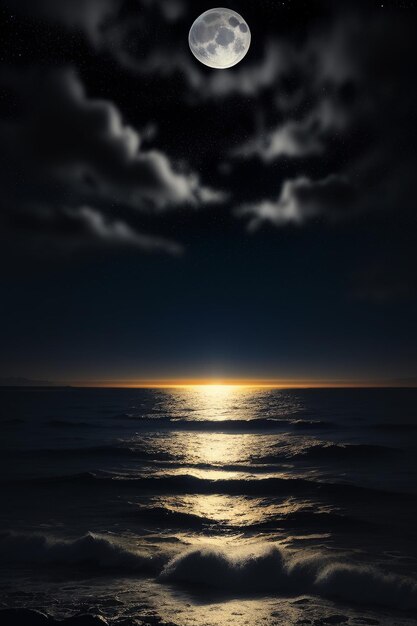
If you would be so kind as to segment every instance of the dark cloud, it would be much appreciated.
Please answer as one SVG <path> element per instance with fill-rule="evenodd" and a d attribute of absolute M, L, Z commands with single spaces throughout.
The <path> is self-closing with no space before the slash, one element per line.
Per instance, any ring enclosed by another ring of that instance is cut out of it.
<path fill-rule="evenodd" d="M 136 0 L 133 4 L 127 0 L 58 0 L 39 0 L 35 4 L 29 0 L 5 0 L 6 5 L 13 11 L 18 14 L 63 28 L 70 34 L 81 34 L 96 53 L 105 53 L 113 57 L 122 65 L 127 65 L 133 38 L 136 42 L 148 40 L 149 35 L 149 21 L 156 20 L 170 28 L 183 14 L 185 9 L 182 0 Z"/>
<path fill-rule="evenodd" d="M 254 96 L 273 85 L 287 66 L 289 50 L 285 43 L 267 37 L 263 51 L 255 60 L 248 59 L 245 64 L 231 71 L 225 71 L 208 74 L 191 58 L 187 42 L 187 34 L 192 21 L 198 14 L 198 8 L 178 0 L 138 0 L 133 6 L 124 0 L 39 0 L 35 7 L 30 1 L 6 0 L 10 7 L 32 17 L 37 15 L 45 19 L 62 25 L 69 30 L 82 32 L 97 51 L 105 52 L 111 56 L 126 70 L 140 76 L 158 76 L 163 79 L 174 76 L 185 81 L 188 90 L 183 96 L 191 102 L 231 97 L 235 95 Z M 173 31 L 172 24 L 180 21 L 180 26 Z"/>
<path fill-rule="evenodd" d="M 3 82 L 12 103 L 12 115 L 4 118 L 0 125 L 0 132 L 5 148 L 4 193 L 3 197 L 4 215 L 21 212 L 24 216 L 33 210 L 38 222 L 57 225 L 66 220 L 70 233 L 76 235 L 79 229 L 72 229 L 71 224 L 83 226 L 91 238 L 95 236 L 99 242 L 112 241 L 120 245 L 124 242 L 144 248 L 150 248 L 152 239 L 137 232 L 116 218 L 115 207 L 124 207 L 132 213 L 144 212 L 153 213 L 179 206 L 196 207 L 222 199 L 222 195 L 201 184 L 198 175 L 185 169 L 178 169 L 165 153 L 154 149 L 142 150 L 142 137 L 134 128 L 124 123 L 121 113 L 112 102 L 90 98 L 75 71 L 67 69 L 42 73 L 34 71 L 16 74 L 12 72 L 3 76 Z M 155 238 L 155 249 L 162 249 L 161 239 Z M 172 252 L 176 246 L 167 243 L 167 250 Z M 19 223 L 14 219 L 7 219 L 7 223 Z M 54 211 L 58 212 L 54 219 L 50 214 Z M 68 208 L 64 211 L 60 210 L 61 205 Z M 95 209 L 84 209 L 87 205 Z"/>
<path fill-rule="evenodd" d="M 89 97 L 76 73 L 71 70 L 56 72 L 52 71 L 45 76 L 30 74 L 27 81 L 21 76 L 17 88 L 31 104 L 25 116 L 11 123 L 5 131 L 16 138 L 12 146 L 25 150 L 26 154 L 38 158 L 34 165 L 38 171 L 44 169 L 58 180 L 71 180 L 76 183 L 88 179 L 95 188 L 95 193 L 105 198 L 115 196 L 134 208 L 152 207 L 162 209 L 181 204 L 195 205 L 217 199 L 218 194 L 201 185 L 197 174 L 177 171 L 168 157 L 157 149 L 141 150 L 141 136 L 134 128 L 124 123 L 121 113 L 113 103 Z"/>
<path fill-rule="evenodd" d="M 6 3 L 11 9 L 39 16 L 46 20 L 64 25 L 69 29 L 75 29 L 83 31 L 95 45 L 100 44 L 103 35 L 110 24 L 116 19 L 122 5 L 123 0 L 59 0 L 58 2 L 54 0 L 37 0 L 36 4 L 28 0 L 6 0 Z"/>
<path fill-rule="evenodd" d="M 266 163 L 269 163 L 281 157 L 286 157 L 288 158 L 297 157 L 301 158 L 322 153 L 324 149 L 322 142 L 315 128 L 314 120 L 306 119 L 307 120 L 297 121 L 292 120 L 286 121 L 276 128 L 265 131 L 253 137 L 232 151 L 231 156 L 245 159 L 256 156 Z"/>
<path fill-rule="evenodd" d="M 237 212 L 240 216 L 249 217 L 249 230 L 255 230 L 264 222 L 271 223 L 277 226 L 285 226 L 289 224 L 302 225 L 311 220 L 319 218 L 334 220 L 340 218 L 352 206 L 354 198 L 354 191 L 348 180 L 335 175 L 331 175 L 325 179 L 314 181 L 304 177 L 285 181 L 279 198 L 275 201 L 266 200 L 242 206 Z"/>
<path fill-rule="evenodd" d="M 190 56 L 188 48 L 183 43 L 173 49 L 164 49 L 164 44 L 157 46 L 144 55 L 137 55 L 133 53 L 128 44 L 129 40 L 129 28 L 119 30 L 117 46 L 113 48 L 112 52 L 124 68 L 135 74 L 157 76 L 164 78 L 175 76 L 184 80 L 187 88 L 184 94 L 184 99 L 191 104 L 197 104 L 202 101 L 213 101 L 238 96 L 256 96 L 271 87 L 285 67 L 285 48 L 276 42 L 266 42 L 260 59 L 254 60 L 248 59 L 243 66 L 239 66 L 232 70 L 223 70 L 207 75 Z"/>
<path fill-rule="evenodd" d="M 264 7 L 262 29 L 255 29 L 251 53 L 238 67 L 223 71 L 208 71 L 195 60 L 187 47 L 188 28 L 204 7 L 199 3 L 144 0 L 133 4 L 122 0 L 64 0 L 60 3 L 42 0 L 34 7 L 20 3 L 20 10 L 42 15 L 43 19 L 58 22 L 69 31 L 80 30 L 92 45 L 100 63 L 114 62 L 126 80 L 135 81 L 138 102 L 147 101 L 149 85 L 152 102 L 162 102 L 163 117 L 173 114 L 165 100 L 175 101 L 175 120 L 191 119 L 177 136 L 172 131 L 174 153 L 178 145 L 211 180 L 226 181 L 237 213 L 248 217 L 253 228 L 264 221 L 281 226 L 290 223 L 304 224 L 315 218 L 328 220 L 379 211 L 395 211 L 399 203 L 406 203 L 414 186 L 416 130 L 409 125 L 417 104 L 416 88 L 410 81 L 410 61 L 416 49 L 413 24 L 405 14 L 377 11 L 369 4 L 344 3 L 337 11 L 331 2 L 315 2 L 308 20 L 290 20 L 291 7 L 286 8 L 287 24 L 267 20 L 271 7 Z M 204 186 L 195 173 L 178 168 L 166 151 L 148 150 L 146 136 L 124 122 L 119 107 L 110 100 L 89 98 L 76 75 L 58 70 L 34 106 L 42 109 L 36 121 L 32 113 L 17 133 L 26 136 L 26 147 L 42 144 L 42 163 L 48 162 L 47 172 L 60 186 L 69 181 L 79 197 L 77 206 L 92 206 L 103 212 L 115 201 L 133 210 L 158 211 L 180 205 L 197 206 L 227 199 L 225 195 Z M 171 120 L 160 116 L 157 123 L 145 117 L 141 125 L 152 129 L 150 144 L 159 127 L 172 125 Z M 68 206 L 67 200 L 48 183 L 48 193 L 57 196 L 58 206 Z M 253 6 L 242 4 L 241 13 L 254 21 Z M 217 123 L 236 107 L 236 130 L 231 113 L 228 124 Z M 191 136 L 185 144 L 184 131 Z M 58 100 L 59 106 L 47 104 Z M 32 135 L 28 138 L 26 123 Z M 35 128 L 40 136 L 33 138 Z"/>
<path fill-rule="evenodd" d="M 6 4 L 12 9 L 31 15 L 37 15 L 48 21 L 63 25 L 70 30 L 78 30 L 85 33 L 92 44 L 99 48 L 108 44 L 113 30 L 118 27 L 119 20 L 123 18 L 124 9 L 128 3 L 124 0 L 38 0 L 35 4 L 29 0 L 6 0 Z M 154 9 L 158 11 L 163 18 L 169 22 L 174 22 L 181 17 L 184 11 L 184 6 L 182 0 L 137 0 L 134 13 L 139 17 L 144 11 Z"/>
<path fill-rule="evenodd" d="M 66 252 L 70 250 L 88 248 L 130 248 L 139 250 L 143 252 L 162 252 L 174 255 L 180 255 L 183 251 L 182 246 L 166 238 L 143 234 L 122 220 L 109 217 L 104 213 L 91 207 L 85 206 L 74 208 L 63 208 L 32 205 L 9 216 L 9 226 L 16 227 L 22 235 L 32 236 L 36 235 L 38 243 L 55 253 L 59 250 Z"/>
<path fill-rule="evenodd" d="M 141 0 L 141 6 L 148 8 L 156 8 L 160 12 L 164 19 L 171 23 L 175 22 L 181 18 L 186 12 L 186 8 L 184 0 Z"/>
<path fill-rule="evenodd" d="M 250 216 L 252 227 L 265 220 L 280 226 L 291 222 L 301 224 L 316 216 L 342 215 L 339 207 L 343 204 L 343 216 L 348 217 L 359 212 L 387 211 L 396 212 L 400 203 L 403 214 L 410 202 L 410 188 L 417 192 L 411 173 L 417 165 L 415 149 L 416 125 L 410 125 L 417 102 L 417 91 L 408 71 L 410 59 L 416 51 L 412 28 L 397 14 L 387 30 L 386 16 L 354 13 L 345 9 L 319 29 L 313 28 L 303 45 L 288 46 L 287 66 L 275 80 L 273 97 L 262 104 L 256 115 L 258 122 L 252 135 L 229 152 L 236 168 L 241 163 L 260 161 L 273 172 L 277 166 L 293 162 L 292 169 L 298 173 L 292 179 L 277 176 L 278 200 L 274 191 L 269 198 L 261 197 L 259 202 L 244 206 L 239 213 Z M 329 181 L 353 181 L 357 193 L 354 200 L 345 182 L 338 191 L 346 193 L 346 197 L 321 197 Z M 300 198 L 300 190 L 321 191 L 317 198 Z M 310 182 L 320 174 L 319 183 Z"/>

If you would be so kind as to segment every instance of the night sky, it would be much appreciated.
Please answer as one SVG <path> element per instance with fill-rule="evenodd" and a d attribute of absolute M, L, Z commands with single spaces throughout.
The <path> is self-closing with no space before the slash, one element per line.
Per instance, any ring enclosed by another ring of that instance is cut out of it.
<path fill-rule="evenodd" d="M 372 1 L 229 1 L 227 6 L 243 15 L 251 29 L 252 45 L 242 63 L 228 70 L 207 69 L 191 55 L 187 31 L 198 14 L 217 5 L 193 0 L 3 0 L 0 84 L 0 258 L 1 286 L 0 311 L 0 376 L 64 382 L 199 378 L 401 382 L 417 380 L 416 204 L 417 200 L 417 10 L 414 2 Z"/>

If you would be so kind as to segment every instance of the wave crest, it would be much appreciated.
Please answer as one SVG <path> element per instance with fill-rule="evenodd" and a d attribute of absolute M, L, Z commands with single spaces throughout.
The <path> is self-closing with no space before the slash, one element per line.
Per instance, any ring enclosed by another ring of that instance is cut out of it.
<path fill-rule="evenodd" d="M 375 568 L 333 561 L 330 557 L 314 555 L 303 558 L 294 557 L 276 545 L 260 552 L 237 556 L 210 549 L 200 549 L 181 554 L 168 562 L 159 576 L 160 581 L 165 582 L 214 587 L 223 591 L 258 593 L 258 592 L 299 594 L 312 593 L 364 605 L 379 605 L 393 608 L 412 609 L 417 607 L 417 583 L 411 579 L 391 574 L 385 574 Z"/>
<path fill-rule="evenodd" d="M 83 566 L 100 571 L 109 570 L 132 575 L 154 575 L 160 583 L 172 583 L 204 588 L 212 587 L 226 594 L 244 594 L 265 593 L 298 595 L 305 594 L 314 594 L 362 605 L 378 605 L 392 608 L 417 609 L 417 581 L 393 574 L 387 574 L 375 568 L 338 561 L 333 557 L 321 554 L 302 554 L 288 551 L 276 545 L 245 552 L 233 553 L 212 549 L 195 549 L 180 553 L 171 559 L 168 553 L 150 556 L 125 547 L 116 541 L 90 532 L 74 540 L 53 539 L 39 534 L 26 535 L 9 532 L 0 534 L 0 558 L 3 563 L 20 564 Z"/>
<path fill-rule="evenodd" d="M 78 565 L 83 565 L 99 569 L 115 569 L 130 572 L 142 572 L 153 571 L 161 565 L 157 558 L 153 558 L 125 548 L 121 544 L 91 532 L 74 540 L 51 539 L 44 535 L 36 534 L 27 535 L 8 532 L 0 535 L 0 557 L 3 562 Z"/>

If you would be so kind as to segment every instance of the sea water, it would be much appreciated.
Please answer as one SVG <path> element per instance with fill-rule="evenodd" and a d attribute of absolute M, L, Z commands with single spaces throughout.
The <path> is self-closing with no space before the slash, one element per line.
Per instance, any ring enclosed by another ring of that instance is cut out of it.
<path fill-rule="evenodd" d="M 324 624 L 366 624 L 407 625 L 417 623 L 417 552 L 416 531 L 417 493 L 417 389 L 340 389 L 284 390 L 224 386 L 158 389 L 0 388 L 1 423 L 0 596 L 1 608 L 33 607 L 59 619 L 81 612 L 103 615 L 112 624 L 171 623 L 181 626 Z"/>

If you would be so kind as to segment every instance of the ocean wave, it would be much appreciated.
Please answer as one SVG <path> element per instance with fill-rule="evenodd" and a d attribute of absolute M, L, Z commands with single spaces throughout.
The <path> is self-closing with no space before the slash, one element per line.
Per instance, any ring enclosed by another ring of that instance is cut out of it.
<path fill-rule="evenodd" d="M 307 430 L 314 429 L 312 430 L 319 429 L 333 429 L 339 426 L 333 422 L 321 420 L 313 420 L 297 419 L 290 422 L 293 428 L 296 429 Z"/>
<path fill-rule="evenodd" d="M 281 595 L 313 594 L 361 605 L 379 605 L 391 608 L 412 609 L 417 608 L 417 581 L 391 573 L 386 573 L 372 566 L 359 565 L 320 553 L 292 552 L 276 545 L 256 548 L 250 551 L 228 552 L 209 548 L 191 549 L 173 556 L 166 552 L 150 556 L 125 547 L 116 540 L 90 533 L 73 540 L 54 539 L 38 534 L 26 535 L 8 532 L 0 534 L 0 556 L 3 563 L 14 564 L 79 567 L 84 566 L 99 572 L 106 570 L 128 575 L 152 575 L 161 583 L 178 584 L 204 591 L 208 586 L 226 594 L 250 595 L 263 593 Z"/>
<path fill-rule="evenodd" d="M 135 551 L 129 550 L 117 542 L 93 533 L 89 533 L 74 540 L 65 540 L 53 539 L 41 534 L 22 534 L 7 532 L 0 534 L 0 558 L 3 563 L 26 563 L 83 566 L 99 569 L 113 569 L 124 572 L 139 572 L 144 573 L 157 571 L 161 566 L 161 560 L 156 557 L 152 558 Z"/>
<path fill-rule="evenodd" d="M 140 507 L 135 510 L 129 510 L 126 515 L 141 522 L 149 523 L 159 528 L 183 528 L 195 530 L 200 530 L 207 526 L 216 523 L 209 518 L 195 514 L 172 510 L 157 506 L 152 507 Z"/>
<path fill-rule="evenodd" d="M 100 446 L 68 448 L 8 450 L 3 451 L 7 456 L 14 457 L 70 458 L 72 457 L 77 458 L 110 458 L 114 457 L 151 460 L 166 460 L 172 457 L 169 454 L 161 451 L 156 451 L 152 452 L 145 450 L 132 447 L 113 445 L 102 445 Z"/>
<path fill-rule="evenodd" d="M 385 446 L 361 444 L 336 444 L 326 443 L 315 443 L 300 450 L 296 447 L 287 449 L 281 453 L 277 444 L 277 454 L 270 454 L 253 458 L 253 464 L 229 464 L 220 466 L 223 471 L 255 473 L 273 472 L 277 465 L 294 461 L 323 462 L 364 461 L 393 459 L 403 454 L 402 450 Z M 101 458 L 105 459 L 118 458 L 129 458 L 133 460 L 144 460 L 148 462 L 154 462 L 173 461 L 173 456 L 168 452 L 157 450 L 152 451 L 132 446 L 110 444 L 87 447 L 32 449 L 7 449 L 2 452 L 3 456 L 14 458 L 20 457 L 27 458 L 89 458 Z M 218 464 L 204 463 L 192 463 L 188 466 L 197 469 L 219 469 Z"/>
<path fill-rule="evenodd" d="M 300 420 L 268 418 L 245 419 L 203 420 L 192 420 L 181 418 L 169 418 L 165 417 L 157 418 L 146 418 L 129 414 L 121 414 L 113 417 L 113 419 L 123 421 L 134 422 L 136 428 L 151 431 L 159 431 L 163 430 L 176 431 L 207 432 L 252 432 L 275 431 L 290 430 L 288 431 L 334 429 L 338 426 L 333 422 L 318 420 Z"/>
<path fill-rule="evenodd" d="M 392 458 L 401 454 L 401 450 L 385 446 L 365 444 L 333 444 L 326 443 L 322 444 L 315 444 L 300 451 L 290 452 L 284 456 L 286 459 L 316 461 L 332 461 L 355 460 L 362 460 L 366 461 L 371 460 Z"/>
<path fill-rule="evenodd" d="M 373 523 L 350 516 L 336 513 L 328 512 L 297 511 L 292 513 L 286 514 L 274 519 L 252 525 L 251 529 L 255 530 L 270 529 L 294 529 L 306 531 L 335 532 L 345 532 L 352 533 L 356 531 L 362 532 L 370 529 L 374 530 L 377 529 L 377 525 Z"/>
<path fill-rule="evenodd" d="M 377 423 L 372 426 L 373 429 L 385 431 L 390 432 L 417 432 L 417 423 Z"/>
<path fill-rule="evenodd" d="M 392 608 L 412 609 L 417 607 L 417 584 L 414 580 L 396 575 L 384 573 L 376 568 L 343 562 L 319 554 L 302 557 L 290 554 L 278 547 L 274 546 L 258 552 L 236 555 L 211 549 L 197 549 L 177 556 L 167 563 L 158 578 L 163 582 L 215 588 L 223 592 L 241 593 L 315 594 L 363 605 L 380 605 Z"/>
<path fill-rule="evenodd" d="M 307 510 L 284 514 L 278 514 L 263 521 L 251 523 L 228 523 L 205 516 L 165 508 L 161 506 L 142 506 L 134 510 L 129 510 L 126 514 L 137 521 L 149 523 L 158 528 L 185 528 L 196 531 L 202 530 L 209 527 L 211 532 L 216 531 L 223 532 L 225 528 L 236 530 L 243 530 L 253 532 L 276 529 L 288 529 L 309 532 L 354 532 L 378 528 L 375 524 L 349 516 L 331 512 L 318 512 Z"/>
<path fill-rule="evenodd" d="M 345 500 L 367 501 L 371 499 L 384 499 L 394 502 L 407 502 L 411 500 L 415 503 L 416 496 L 410 493 L 388 491 L 341 482 L 323 482 L 310 479 L 296 478 L 262 477 L 219 479 L 202 478 L 186 474 L 133 477 L 103 472 L 85 472 L 60 476 L 19 480 L 1 481 L 2 486 L 21 487 L 25 484 L 29 487 L 36 485 L 48 487 L 59 486 L 63 484 L 80 488 L 84 487 L 98 489 L 114 489 L 118 491 L 141 491 L 145 493 L 156 493 L 183 494 L 195 493 L 200 495 L 209 494 L 262 496 L 276 496 L 307 495 L 329 496 L 334 499 Z"/>
<path fill-rule="evenodd" d="M 100 428 L 99 424 L 92 422 L 79 421 L 60 419 L 53 419 L 44 422 L 44 426 L 45 425 L 51 428 Z"/>

